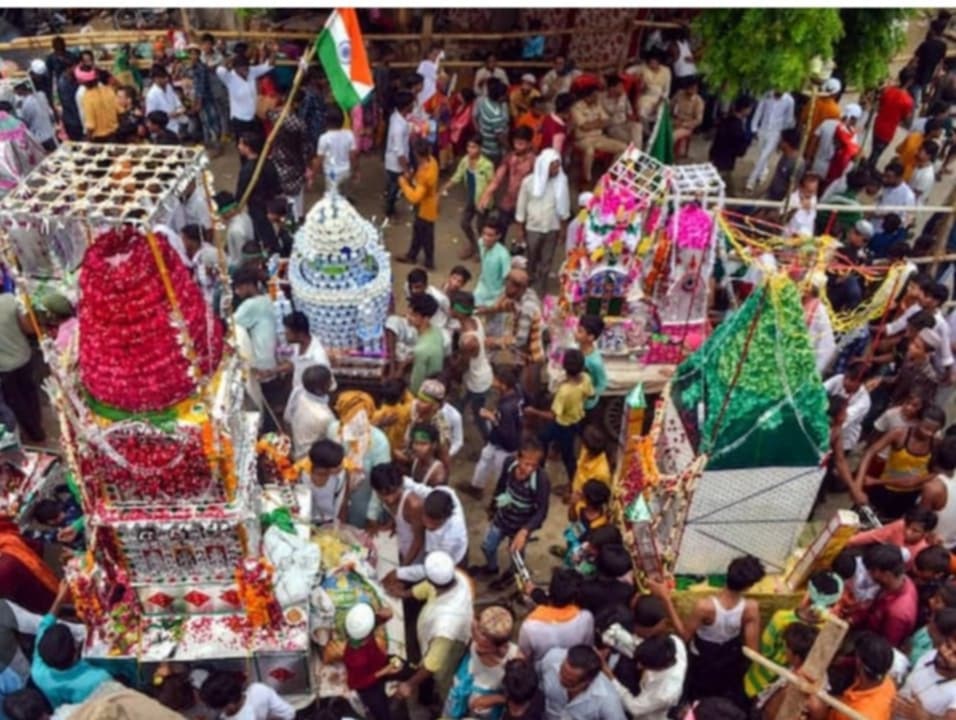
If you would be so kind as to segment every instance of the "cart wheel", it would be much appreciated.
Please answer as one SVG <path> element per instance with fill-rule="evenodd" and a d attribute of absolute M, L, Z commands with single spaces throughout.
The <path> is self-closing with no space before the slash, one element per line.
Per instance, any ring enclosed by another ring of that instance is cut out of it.
<path fill-rule="evenodd" d="M 624 396 L 608 397 L 603 400 L 603 405 L 602 420 L 604 428 L 612 441 L 616 443 L 620 435 L 622 423 L 624 418 Z"/>

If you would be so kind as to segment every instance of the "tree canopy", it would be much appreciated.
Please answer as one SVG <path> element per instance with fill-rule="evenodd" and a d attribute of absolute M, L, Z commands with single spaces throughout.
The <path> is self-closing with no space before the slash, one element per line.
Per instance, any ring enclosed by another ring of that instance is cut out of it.
<path fill-rule="evenodd" d="M 816 57 L 837 62 L 837 74 L 844 78 L 846 84 L 867 88 L 875 86 L 887 75 L 890 61 L 905 40 L 901 22 L 908 15 L 906 10 L 839 9 L 828 8 L 769 9 L 709 9 L 699 13 L 693 22 L 693 30 L 702 42 L 700 65 L 716 91 L 727 98 L 744 91 L 757 95 L 772 89 L 793 90 L 802 88 L 807 80 L 810 61 Z"/>

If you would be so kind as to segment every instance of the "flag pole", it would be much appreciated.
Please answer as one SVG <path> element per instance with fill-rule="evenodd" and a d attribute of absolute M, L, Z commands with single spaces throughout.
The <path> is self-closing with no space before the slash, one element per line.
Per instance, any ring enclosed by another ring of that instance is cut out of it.
<path fill-rule="evenodd" d="M 278 133 L 289 114 L 292 104 L 304 78 L 315 52 L 315 43 L 312 43 L 300 61 L 291 87 L 288 93 L 282 110 L 271 130 L 260 153 L 251 179 L 238 203 L 239 211 L 244 208 L 258 181 L 263 167 Z"/>

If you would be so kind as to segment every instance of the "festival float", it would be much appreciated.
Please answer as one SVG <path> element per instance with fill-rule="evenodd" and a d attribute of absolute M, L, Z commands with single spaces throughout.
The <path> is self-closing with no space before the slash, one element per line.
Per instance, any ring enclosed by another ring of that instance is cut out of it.
<path fill-rule="evenodd" d="M 334 186 L 310 209 L 303 224 L 296 233 L 288 274 L 294 306 L 308 317 L 311 331 L 329 352 L 337 381 L 358 385 L 374 384 L 381 378 L 387 363 L 387 350 L 385 340 L 385 323 L 392 291 L 392 277 L 389 255 L 383 244 L 380 230 L 358 213 Z"/>
<path fill-rule="evenodd" d="M 559 295 L 544 299 L 544 313 L 552 338 L 548 369 L 552 384 L 560 380 L 561 348 L 571 346 L 578 318 L 583 314 L 601 315 L 606 329 L 596 344 L 605 361 L 609 379 L 608 394 L 619 400 L 606 409 L 605 424 L 614 435 L 620 426 L 621 397 L 639 382 L 655 394 L 662 388 L 675 365 L 701 345 L 709 330 L 707 313 L 710 279 L 716 254 L 717 216 L 723 205 L 724 185 L 715 168 L 708 164 L 667 166 L 631 146 L 600 179 L 588 204 L 579 213 L 577 234 L 569 242 L 567 258 L 561 270 Z"/>
<path fill-rule="evenodd" d="M 290 696 L 311 695 L 307 592 L 284 603 L 278 585 L 282 569 L 266 560 L 259 514 L 267 509 L 257 477 L 257 414 L 243 411 L 244 368 L 235 352 L 232 329 L 209 304 L 166 233 L 155 229 L 187 187 L 201 186 L 209 199 L 205 154 L 200 150 L 67 143 L 52 154 L 0 203 L 5 250 L 15 266 L 19 296 L 37 332 L 52 375 L 46 385 L 57 414 L 66 464 L 79 492 L 87 523 L 87 551 L 65 566 L 76 609 L 89 630 L 83 655 L 106 662 L 134 658 L 144 681 L 159 661 L 213 661 L 234 667 Z M 33 298 L 51 288 L 75 300 L 76 320 L 62 324 L 55 341 L 39 322 Z M 26 237 L 28 259 L 43 261 L 36 266 L 20 262 Z M 308 507 L 293 507 L 308 519 Z"/>

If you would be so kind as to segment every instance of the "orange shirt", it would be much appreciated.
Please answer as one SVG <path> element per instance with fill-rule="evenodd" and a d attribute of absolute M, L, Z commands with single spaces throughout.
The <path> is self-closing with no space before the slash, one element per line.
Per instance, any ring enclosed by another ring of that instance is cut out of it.
<path fill-rule="evenodd" d="M 840 120 L 842 113 L 839 104 L 832 96 L 817 98 L 814 107 L 813 117 L 810 123 L 809 133 L 812 136 L 821 123 L 828 119 L 833 119 Z M 810 106 L 808 102 L 802 113 L 801 122 L 805 124 L 808 118 Z"/>
<path fill-rule="evenodd" d="M 904 140 L 897 146 L 896 151 L 897 156 L 903 166 L 903 177 L 905 181 L 909 181 L 915 169 L 917 155 L 924 141 L 924 134 L 920 132 L 915 131 L 908 134 Z"/>
<path fill-rule="evenodd" d="M 438 164 L 434 157 L 429 157 L 427 161 L 419 163 L 412 185 L 403 175 L 399 179 L 399 184 L 407 200 L 417 207 L 417 215 L 420 219 L 434 223 L 438 217 L 439 187 L 438 189 L 439 169 Z"/>
<path fill-rule="evenodd" d="M 542 127 L 546 116 L 536 117 L 530 110 L 521 114 L 516 121 L 516 127 L 520 127 L 525 126 L 531 128 L 533 134 L 532 145 L 535 152 L 540 151 L 542 140 Z"/>
<path fill-rule="evenodd" d="M 879 686 L 866 690 L 858 690 L 855 685 L 845 691 L 839 699 L 845 704 L 870 720 L 891 720 L 892 705 L 897 692 L 895 685 L 888 675 Z M 846 715 L 830 708 L 827 720 L 847 720 Z"/>

